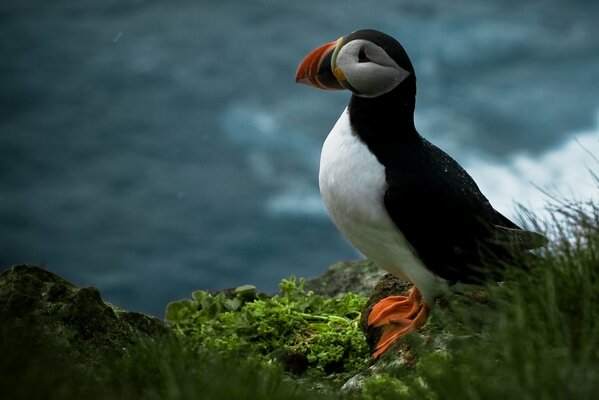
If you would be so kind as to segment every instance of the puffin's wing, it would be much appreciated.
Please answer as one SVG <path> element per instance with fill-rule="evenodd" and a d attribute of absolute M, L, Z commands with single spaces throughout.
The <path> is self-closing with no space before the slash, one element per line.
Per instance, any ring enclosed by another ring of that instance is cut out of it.
<path fill-rule="evenodd" d="M 543 235 L 536 232 L 524 230 L 519 228 L 514 229 L 509 227 L 498 225 L 493 225 L 493 232 L 494 236 L 491 240 L 498 244 L 503 244 L 517 250 L 528 250 L 538 248 L 544 246 L 548 243 L 548 239 Z"/>
<path fill-rule="evenodd" d="M 465 282 L 477 280 L 489 273 L 488 269 L 492 265 L 502 265 L 493 261 L 509 260 L 514 252 L 538 247 L 545 243 L 544 236 L 531 232 L 525 231 L 494 209 L 478 188 L 472 179 L 454 160 L 450 159 L 448 174 L 439 172 L 429 164 L 427 170 L 415 175 L 399 174 L 388 179 L 389 186 L 384 197 L 384 204 L 392 220 L 416 251 L 428 269 L 444 279 Z M 446 159 L 444 167 L 448 166 Z"/>

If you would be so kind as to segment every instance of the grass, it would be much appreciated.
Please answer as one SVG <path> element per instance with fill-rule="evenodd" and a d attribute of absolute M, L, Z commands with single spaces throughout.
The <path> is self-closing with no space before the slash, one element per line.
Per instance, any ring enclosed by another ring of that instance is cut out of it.
<path fill-rule="evenodd" d="M 199 345 L 193 326 L 184 324 L 185 314 L 173 326 L 184 335 L 174 339 L 142 342 L 128 349 L 128 356 L 123 359 L 107 359 L 104 366 L 90 370 L 46 349 L 33 338 L 11 338 L 0 343 L 0 397 L 8 399 L 64 399 L 75 398 L 98 399 L 324 399 L 531 399 L 599 399 L 599 208 L 592 205 L 587 207 L 563 206 L 553 214 L 558 222 L 544 227 L 555 240 L 536 257 L 526 260 L 528 272 L 512 272 L 502 285 L 490 284 L 486 287 L 492 301 L 489 306 L 470 308 L 460 305 L 450 306 L 450 312 L 434 314 L 435 322 L 449 337 L 444 350 L 430 351 L 425 345 L 417 349 L 418 361 L 414 368 L 397 370 L 367 379 L 361 393 L 343 393 L 328 384 L 314 387 L 315 380 L 302 380 L 284 370 L 280 363 L 265 361 L 264 354 L 252 357 L 251 346 L 232 347 L 231 336 L 223 336 L 230 351 Z M 241 304 L 226 303 L 221 297 L 221 311 L 213 309 L 206 318 L 213 320 L 217 314 L 240 309 Z M 295 290 L 294 295 L 298 301 L 314 302 Z M 283 343 L 274 332 L 269 332 L 272 343 Z M 331 309 L 319 308 L 325 323 Z M 309 320 L 310 308 L 302 310 L 309 324 L 321 322 Z M 319 380 L 326 382 L 328 376 L 322 368 Z M 356 316 L 351 311 L 343 317 L 350 320 Z M 194 299 L 205 300 L 204 295 L 198 294 Z M 275 312 L 275 318 L 281 319 L 281 313 Z"/>
<path fill-rule="evenodd" d="M 12 366 L 19 369 L 3 368 L 0 380 L 0 397 L 4 399 L 149 399 L 250 399 L 315 399 L 317 394 L 301 387 L 288 377 L 278 365 L 268 366 L 253 358 L 243 358 L 232 355 L 215 357 L 214 354 L 192 351 L 188 343 L 175 339 L 157 341 L 144 341 L 128 349 L 128 355 L 125 359 L 108 358 L 103 366 L 89 369 L 60 358 L 60 352 L 49 352 L 42 347 L 26 348 L 20 346 L 21 351 L 17 354 L 2 343 L 3 356 L 12 352 Z M 1 361 L 4 368 L 9 361 L 5 358 Z M 23 343 L 14 340 L 10 345 Z"/>

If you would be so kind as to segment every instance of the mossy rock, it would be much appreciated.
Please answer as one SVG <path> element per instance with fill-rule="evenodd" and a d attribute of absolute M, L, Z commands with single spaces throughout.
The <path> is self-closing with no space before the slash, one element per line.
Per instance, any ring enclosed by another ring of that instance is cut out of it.
<path fill-rule="evenodd" d="M 305 285 L 305 289 L 314 291 L 318 295 L 332 298 L 339 297 L 349 293 L 354 293 L 366 297 L 371 295 L 375 286 L 385 272 L 369 260 L 356 260 L 352 261 L 343 261 L 333 264 L 326 270 L 324 274 L 318 277 L 306 280 Z"/>
<path fill-rule="evenodd" d="M 380 358 L 376 360 L 367 368 L 347 381 L 342 388 L 352 390 L 361 389 L 366 380 L 378 376 L 400 376 L 415 368 L 421 355 L 429 356 L 436 354 L 442 355 L 446 353 L 448 340 L 456 335 L 466 337 L 476 334 L 477 327 L 481 327 L 489 321 L 477 320 L 484 316 L 490 316 L 493 304 L 489 297 L 488 293 L 479 286 L 458 284 L 452 287 L 440 296 L 431 308 L 431 312 L 427 321 L 421 328 L 397 340 Z M 385 274 L 377 283 L 362 313 L 361 320 L 361 326 L 372 353 L 383 331 L 383 327 L 374 328 L 367 323 L 369 315 L 374 305 L 386 297 L 399 295 L 407 296 L 414 285 L 389 274 Z M 466 324 L 470 329 L 465 332 L 461 332 L 454 327 Z"/>
<path fill-rule="evenodd" d="M 122 309 L 103 301 L 98 290 L 92 287 L 79 288 L 55 274 L 32 265 L 16 265 L 0 274 L 0 341 L 14 343 L 18 346 L 30 346 L 34 340 L 36 345 L 60 354 L 64 357 L 71 358 L 74 363 L 90 366 L 100 363 L 108 357 L 121 357 L 125 355 L 126 348 L 140 339 L 168 336 L 169 331 L 161 321 L 155 318 Z"/>

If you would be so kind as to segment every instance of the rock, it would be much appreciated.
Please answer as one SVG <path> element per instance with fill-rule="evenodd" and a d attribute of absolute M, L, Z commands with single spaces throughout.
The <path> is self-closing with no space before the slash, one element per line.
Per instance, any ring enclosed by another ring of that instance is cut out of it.
<path fill-rule="evenodd" d="M 402 280 L 391 274 L 385 274 L 376 285 L 361 315 L 361 327 L 366 336 L 367 342 L 372 353 L 382 333 L 383 329 L 382 327 L 375 328 L 367 326 L 368 317 L 374 305 L 386 297 L 400 295 L 408 295 L 408 293 L 412 287 L 411 283 Z M 408 358 L 413 358 L 410 354 Z"/>
<path fill-rule="evenodd" d="M 467 321 L 470 327 L 478 325 L 482 326 L 488 323 L 480 319 L 482 315 L 492 315 L 488 309 L 493 306 L 488 293 L 482 290 L 480 286 L 458 284 L 453 286 L 442 295 L 431 308 L 431 313 L 426 323 L 418 330 L 397 340 L 385 353 L 370 366 L 347 381 L 342 388 L 346 390 L 359 390 L 367 378 L 376 375 L 401 375 L 403 370 L 414 368 L 418 360 L 419 354 L 425 353 L 446 352 L 448 341 L 457 334 L 466 338 L 475 332 L 455 332 L 455 326 Z M 390 274 L 385 274 L 376 285 L 362 313 L 361 320 L 361 327 L 372 352 L 382 333 L 383 327 L 374 328 L 367 325 L 368 317 L 374 305 L 385 297 L 399 295 L 407 295 L 412 287 L 411 283 L 402 280 Z M 451 331 L 446 330 L 450 326 L 454 326 Z"/>
<path fill-rule="evenodd" d="M 359 260 L 355 261 L 345 261 L 339 262 L 329 267 L 325 273 L 319 277 L 306 280 L 304 288 L 311 290 L 320 295 L 333 298 L 342 296 L 350 292 L 358 294 L 362 296 L 370 296 L 376 284 L 384 274 L 383 270 L 377 267 L 374 263 L 369 260 Z"/>
<path fill-rule="evenodd" d="M 125 354 L 127 346 L 143 339 L 162 337 L 170 333 L 161 320 L 141 314 L 128 311 L 102 301 L 99 291 L 92 287 L 79 288 L 55 274 L 32 265 L 19 265 L 10 268 L 0 274 L 0 340 L 5 343 L 16 343 L 20 346 L 29 346 L 28 340 L 34 340 L 36 345 L 71 359 L 76 363 L 92 366 L 108 357 L 121 357 Z"/>
<path fill-rule="evenodd" d="M 361 389 L 364 382 L 368 377 L 385 374 L 391 374 L 402 369 L 411 368 L 416 364 L 416 356 L 412 346 L 416 342 L 420 344 L 426 344 L 430 343 L 430 336 L 428 328 L 428 322 L 419 330 L 411 334 L 409 340 L 402 338 L 396 341 L 391 348 L 370 366 L 350 379 L 343 385 L 342 389 L 352 391 Z M 372 352 L 382 333 L 383 327 L 375 328 L 369 327 L 367 323 L 368 317 L 374 305 L 387 296 L 406 295 L 412 287 L 411 283 L 404 281 L 390 274 L 385 274 L 377 283 L 362 313 L 361 320 L 361 327 L 365 334 L 368 345 Z"/>

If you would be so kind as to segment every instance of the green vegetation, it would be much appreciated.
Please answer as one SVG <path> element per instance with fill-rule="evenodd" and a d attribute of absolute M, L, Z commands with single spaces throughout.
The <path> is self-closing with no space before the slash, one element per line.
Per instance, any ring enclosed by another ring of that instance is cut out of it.
<path fill-rule="evenodd" d="M 129 347 L 125 358 L 107 357 L 103 365 L 86 366 L 83 358 L 74 363 L 73 359 L 63 356 L 69 349 L 49 349 L 34 338 L 15 337 L 0 343 L 0 395 L 1 399 L 46 400 L 87 399 L 91 400 L 116 399 L 126 400 L 137 399 L 151 400 L 176 399 L 280 399 L 299 400 L 322 398 L 324 394 L 311 391 L 293 381 L 277 364 L 267 365 L 254 358 L 217 355 L 213 353 L 193 351 L 184 341 L 176 339 L 145 340 Z"/>
<path fill-rule="evenodd" d="M 268 362 L 274 359 L 281 361 L 286 369 L 298 374 L 307 370 L 307 376 L 320 377 L 333 373 L 356 373 L 367 366 L 369 355 L 367 345 L 359 326 L 361 313 L 367 299 L 353 294 L 334 299 L 326 298 L 304 290 L 304 280 L 291 279 L 280 282 L 280 293 L 272 297 L 256 293 L 255 288 L 249 285 L 238 288 L 227 297 L 224 292 L 212 295 L 204 291 L 193 292 L 193 300 L 183 300 L 171 303 L 167 306 L 166 319 L 178 333 L 191 339 L 192 347 L 198 350 L 212 349 L 222 354 L 236 354 L 240 356 L 252 356 Z"/>
<path fill-rule="evenodd" d="M 599 399 L 599 208 L 592 206 L 584 208 L 563 206 L 555 215 L 557 222 L 544 228 L 555 240 L 535 257 L 524 260 L 526 272 L 511 272 L 502 285 L 490 284 L 484 288 L 490 301 L 484 304 L 469 305 L 450 296 L 448 308 L 432 313 L 430 330 L 432 337 L 443 337 L 442 347 L 414 341 L 412 345 L 418 361 L 415 366 L 390 368 L 366 379 L 360 392 L 346 393 L 336 389 L 342 381 L 330 383 L 331 377 L 348 375 L 367 366 L 365 343 L 358 329 L 358 318 L 365 299 L 351 295 L 338 299 L 329 299 L 304 291 L 302 281 L 284 280 L 279 294 L 269 298 L 246 286 L 232 292 L 213 295 L 195 291 L 192 299 L 171 303 L 166 316 L 176 336 L 143 341 L 128 348 L 126 357 L 107 357 L 104 365 L 82 368 L 83 360 L 76 362 L 36 342 L 36 338 L 14 337 L 0 342 L 0 392 L 2 398 L 87 399 L 352 399 L 382 400 L 387 399 Z M 297 368 L 285 361 L 295 354 L 304 354 L 307 369 Z M 2 338 L 10 337 L 10 333 L 2 332 Z"/>

